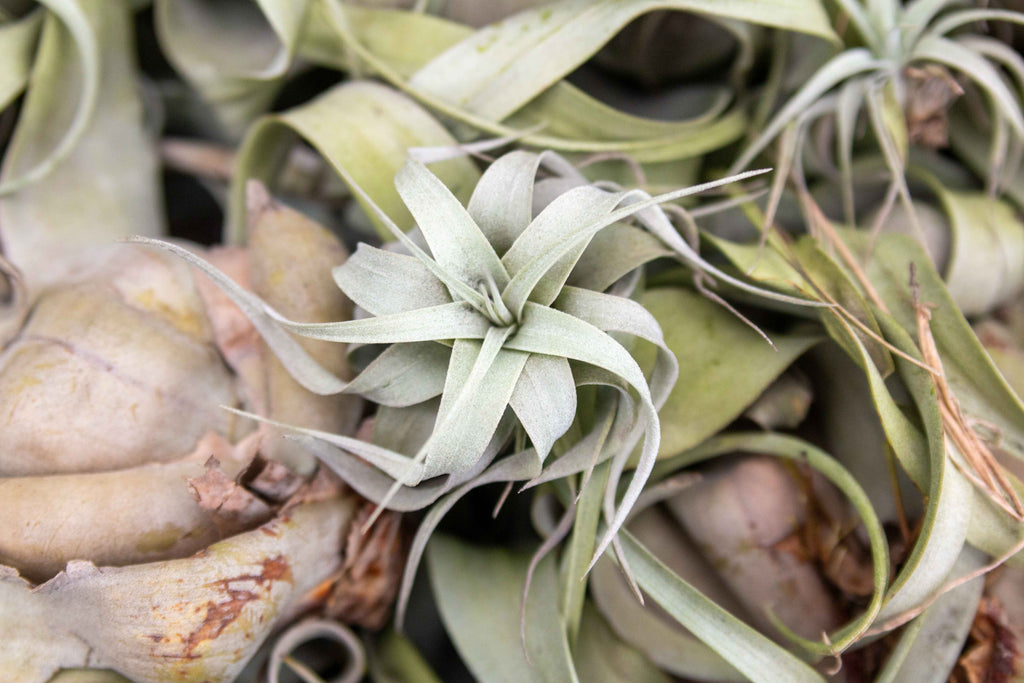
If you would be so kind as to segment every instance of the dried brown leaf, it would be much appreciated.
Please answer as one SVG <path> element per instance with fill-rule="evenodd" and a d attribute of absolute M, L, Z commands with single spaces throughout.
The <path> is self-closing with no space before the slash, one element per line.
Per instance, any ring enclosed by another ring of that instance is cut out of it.
<path fill-rule="evenodd" d="M 1020 653 L 1020 644 L 1006 623 L 1002 608 L 998 600 L 988 595 L 981 599 L 970 633 L 970 638 L 964 653 L 958 661 L 957 666 L 950 680 L 956 683 L 1007 683 L 1013 680 L 1019 680 L 1015 677 Z"/>
<path fill-rule="evenodd" d="M 401 530 L 401 515 L 394 512 L 386 512 L 378 517 L 367 531 L 363 532 L 363 526 L 377 508 L 368 502 L 358 512 L 345 543 L 345 562 L 325 606 L 326 615 L 373 629 L 380 629 L 386 622 L 397 592 L 405 560 L 404 542 Z"/>
<path fill-rule="evenodd" d="M 910 143 L 932 148 L 945 148 L 948 143 L 948 111 L 954 100 L 963 94 L 963 89 L 952 75 L 945 67 L 935 64 L 928 64 L 922 67 L 908 67 L 903 70 L 907 85 L 907 101 L 904 107 Z"/>

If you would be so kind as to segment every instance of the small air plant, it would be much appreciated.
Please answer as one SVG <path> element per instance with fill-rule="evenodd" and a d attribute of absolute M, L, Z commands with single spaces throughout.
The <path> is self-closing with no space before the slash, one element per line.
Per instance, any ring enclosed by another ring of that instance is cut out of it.
<path fill-rule="evenodd" d="M 841 51 L 817 69 L 809 80 L 790 98 L 733 163 L 732 173 L 744 169 L 778 137 L 778 173 L 766 217 L 769 226 L 787 177 L 792 169 L 799 185 L 803 185 L 802 153 L 812 124 L 827 123 L 827 135 L 834 143 L 834 161 L 827 162 L 837 171 L 843 194 L 844 221 L 855 224 L 853 189 L 853 152 L 860 114 L 865 108 L 870 126 L 891 178 L 884 206 L 891 208 L 897 200 L 912 214 L 911 199 L 904 174 L 910 144 L 917 142 L 926 146 L 945 146 L 945 108 L 964 91 L 948 70 L 962 74 L 977 89 L 967 95 L 985 95 L 992 129 L 989 157 L 989 188 L 992 195 L 1000 185 L 1003 171 L 1024 139 L 1024 116 L 1010 80 L 1020 89 L 1024 89 L 1024 59 L 1000 41 L 974 32 L 954 33 L 971 24 L 988 21 L 1024 23 L 1024 15 L 1015 11 L 987 9 L 958 9 L 946 12 L 955 3 L 950 0 L 917 0 L 904 4 L 894 0 L 838 0 L 838 4 L 862 42 Z M 889 211 L 883 210 L 879 216 L 882 222 Z M 1006 79 L 1003 69 L 1013 78 Z"/>
<path fill-rule="evenodd" d="M 341 435 L 282 425 L 358 491 L 383 508 L 408 510 L 426 507 L 449 493 L 425 522 L 411 554 L 413 568 L 438 518 L 468 489 L 485 483 L 527 480 L 530 485 L 592 470 L 599 462 L 612 462 L 602 504 L 607 526 L 594 555 L 595 560 L 612 544 L 654 465 L 660 438 L 658 410 L 677 378 L 677 363 L 652 315 L 629 296 L 637 285 L 640 265 L 659 257 L 675 257 L 705 274 L 752 293 L 794 304 L 809 303 L 745 284 L 708 264 L 680 237 L 660 204 L 762 173 L 754 171 L 653 197 L 639 190 L 621 191 L 591 184 L 561 156 L 514 151 L 496 160 L 483 174 L 466 208 L 421 162 L 409 160 L 394 182 L 419 227 L 407 236 L 359 188 L 355 190 L 399 241 L 391 250 L 361 244 L 349 260 L 333 270 L 335 281 L 368 317 L 347 322 L 308 324 L 290 321 L 204 261 L 173 245 L 144 240 L 172 251 L 202 269 L 238 304 L 295 379 L 317 394 L 357 393 L 379 404 L 378 421 L 406 408 L 429 413 L 430 433 L 411 454 Z M 340 380 L 308 356 L 290 334 L 349 344 L 388 345 L 351 383 Z M 647 377 L 630 354 L 631 339 L 652 343 L 658 348 L 656 365 Z M 577 387 L 598 386 L 598 406 L 583 411 L 577 403 Z M 631 480 L 618 500 L 619 482 L 641 437 L 643 445 Z M 497 460 L 511 440 L 514 454 Z M 406 570 L 406 590 L 413 572 Z"/>

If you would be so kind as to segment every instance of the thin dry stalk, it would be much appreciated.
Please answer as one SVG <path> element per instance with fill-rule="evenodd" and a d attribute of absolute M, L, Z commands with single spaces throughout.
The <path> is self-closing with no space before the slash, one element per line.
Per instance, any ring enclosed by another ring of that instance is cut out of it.
<path fill-rule="evenodd" d="M 947 383 L 942 364 L 930 327 L 931 314 L 929 308 L 919 302 L 919 286 L 916 280 L 915 271 L 911 263 L 911 286 L 917 323 L 919 343 L 925 362 L 934 368 L 932 375 L 938 394 L 939 404 L 944 430 L 964 459 L 977 476 L 968 476 L 971 481 L 982 488 L 994 502 L 1019 521 L 1024 521 L 1024 507 L 1012 485 L 989 448 L 970 427 L 955 396 Z"/>

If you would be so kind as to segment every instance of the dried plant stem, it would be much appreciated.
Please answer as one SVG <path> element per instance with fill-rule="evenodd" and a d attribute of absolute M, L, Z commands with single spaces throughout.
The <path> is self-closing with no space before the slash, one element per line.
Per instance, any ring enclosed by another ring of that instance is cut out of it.
<path fill-rule="evenodd" d="M 232 178 L 235 161 L 235 154 L 231 149 L 215 144 L 177 138 L 164 139 L 160 144 L 161 157 L 165 165 L 174 170 L 191 175 L 217 180 L 228 181 Z"/>
<path fill-rule="evenodd" d="M 931 311 L 919 301 L 919 289 L 913 264 L 911 264 L 910 284 L 912 291 L 917 322 L 919 342 L 924 360 L 935 369 L 932 374 L 936 387 L 944 431 L 977 476 L 968 476 L 973 482 L 987 492 L 993 501 L 1019 521 L 1024 521 L 1024 508 L 1016 492 L 989 448 L 969 426 L 959 403 L 947 383 L 936 345 L 930 329 Z"/>

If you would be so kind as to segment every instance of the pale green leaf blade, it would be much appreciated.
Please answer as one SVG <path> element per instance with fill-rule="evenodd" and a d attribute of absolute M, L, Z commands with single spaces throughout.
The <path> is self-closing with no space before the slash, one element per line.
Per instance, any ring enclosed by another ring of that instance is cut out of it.
<path fill-rule="evenodd" d="M 401 628 L 404 624 L 408 600 L 422 555 L 436 528 L 448 511 L 469 492 L 481 486 L 493 483 L 509 482 L 531 478 L 539 471 L 540 461 L 533 449 L 529 449 L 504 458 L 490 466 L 477 476 L 454 489 L 432 507 L 423 518 L 410 546 L 396 603 L 396 624 Z"/>
<path fill-rule="evenodd" d="M 244 411 L 228 408 L 224 409 L 243 417 L 258 421 L 278 428 L 296 436 L 313 438 L 353 453 L 373 465 L 392 478 L 406 480 L 413 486 L 423 478 L 423 467 L 407 456 L 369 442 L 363 441 L 349 436 L 287 424 Z"/>
<path fill-rule="evenodd" d="M 395 239 L 382 219 L 366 201 L 367 196 L 404 231 L 410 228 L 414 220 L 394 188 L 393 179 L 406 161 L 409 148 L 453 145 L 457 142 L 440 123 L 411 99 L 385 86 L 370 82 L 350 81 L 328 91 L 309 102 L 282 114 L 265 118 L 251 127 L 238 153 L 237 173 L 232 186 L 229 210 L 229 235 L 234 242 L 242 241 L 245 230 L 245 181 L 250 178 L 260 179 L 270 185 L 279 169 L 283 154 L 293 145 L 296 133 L 314 146 L 347 184 L 365 190 L 365 197 L 357 192 L 357 197 L 385 240 Z M 458 158 L 434 164 L 433 171 L 461 202 L 467 200 L 480 175 L 468 158 Z"/>
<path fill-rule="evenodd" d="M 509 404 L 527 433 L 541 461 L 547 457 L 555 441 L 567 431 L 575 419 L 577 407 L 575 383 L 568 361 L 564 358 L 531 353 L 524 367 L 510 399 Z"/>
<path fill-rule="evenodd" d="M 945 681 L 949 679 L 967 640 L 982 594 L 984 581 L 981 576 L 960 586 L 940 597 L 907 627 L 898 644 L 876 681 L 880 683 L 897 683 L 901 681 Z M 952 573 L 957 576 L 979 568 L 985 564 L 985 556 L 980 552 L 966 547 Z"/>
<path fill-rule="evenodd" d="M 594 568 L 590 581 L 593 600 L 618 636 L 641 652 L 665 672 L 685 679 L 739 682 L 747 679 L 717 653 L 672 620 L 665 619 L 650 603 L 640 604 L 619 570 L 610 558 L 603 558 Z M 715 568 L 706 562 L 675 520 L 658 510 L 643 510 L 630 519 L 629 529 L 639 542 L 656 549 L 659 560 L 687 582 L 733 614 L 745 620 L 750 620 L 742 606 L 722 587 Z"/>
<path fill-rule="evenodd" d="M 1019 24 L 1024 24 L 1024 18 L 1018 10 L 982 9 L 964 10 L 949 14 L 933 24 L 929 33 L 941 36 L 969 23 L 992 21 L 1004 21 Z"/>
<path fill-rule="evenodd" d="M 579 638 L 574 652 L 576 664 L 581 680 L 597 683 L 617 683 L 621 681 L 629 681 L 633 683 L 669 683 L 669 678 L 641 654 L 617 638 L 596 609 L 588 603 L 584 609 Z"/>
<path fill-rule="evenodd" d="M 476 548 L 447 537 L 435 536 L 426 552 L 436 600 L 447 629 L 464 661 L 479 680 L 513 683 L 547 682 L 566 683 L 578 680 L 557 610 L 557 589 L 554 563 L 550 559 L 541 563 L 534 574 L 532 586 L 526 605 L 526 654 L 521 644 L 519 634 L 520 602 L 530 554 L 513 554 L 505 550 Z"/>
<path fill-rule="evenodd" d="M 420 510 L 432 504 L 443 495 L 450 487 L 446 478 L 435 478 L 414 487 L 404 486 L 393 492 L 395 480 L 379 470 L 367 466 L 365 461 L 336 446 L 318 438 L 300 434 L 286 437 L 293 440 L 318 458 L 322 463 L 333 471 L 359 494 L 378 505 L 387 499 L 387 508 L 402 512 Z"/>
<path fill-rule="evenodd" d="M 524 489 L 584 472 L 605 462 L 614 452 L 618 436 L 620 441 L 623 434 L 630 431 L 628 422 L 633 411 L 627 385 L 611 373 L 587 366 L 587 377 L 577 377 L 577 386 L 590 385 L 599 385 L 612 386 L 620 392 L 620 405 L 616 412 L 600 416 L 595 427 L 578 440 L 563 454 L 547 466 L 540 474 L 525 485 Z M 612 420 L 616 419 L 610 427 L 605 424 L 605 420 Z"/>
<path fill-rule="evenodd" d="M 589 477 L 584 476 L 576 502 L 576 506 L 571 535 L 560 559 L 561 602 L 560 606 L 570 642 L 577 646 L 588 589 L 593 583 L 587 580 L 586 571 L 596 543 L 601 515 L 603 496 L 609 473 L 609 465 L 607 461 L 594 466 Z M 596 420 L 595 431 L 601 431 L 605 436 L 611 424 L 610 415 L 606 418 Z M 595 566 L 595 576 L 601 564 Z M 604 444 L 598 443 L 597 448 L 601 448 Z M 581 661 L 578 666 L 586 666 Z"/>
<path fill-rule="evenodd" d="M 678 358 L 685 359 L 679 369 L 679 378 L 660 411 L 662 422 L 662 443 L 659 457 L 667 457 L 694 446 L 715 433 L 735 419 L 777 377 L 801 355 L 818 341 L 817 337 L 771 334 L 775 350 L 755 332 L 722 307 L 689 290 L 660 288 L 646 291 L 639 301 L 658 321 L 665 335 L 665 343 Z M 641 364 L 646 365 L 651 359 L 640 356 Z"/>
<path fill-rule="evenodd" d="M 764 290 L 727 275 L 702 259 L 679 235 L 656 205 L 698 193 L 759 174 L 764 171 L 751 171 L 652 197 L 636 191 L 622 194 L 619 200 L 630 200 L 627 204 L 607 214 L 600 205 L 594 212 L 597 217 L 584 224 L 560 223 L 553 229 L 522 235 L 516 244 L 522 243 L 523 255 L 532 258 L 518 269 L 509 266 L 510 273 L 514 273 L 512 280 L 501 296 L 512 313 L 520 312 L 534 290 L 556 263 L 575 252 L 597 232 L 622 219 L 635 215 L 660 239 L 673 249 L 680 258 L 694 266 L 734 286 L 766 298 L 802 305 L 816 306 L 820 304 L 787 296 Z"/>
<path fill-rule="evenodd" d="M 369 672 L 373 683 L 443 683 L 410 640 L 393 630 L 389 630 L 369 642 L 368 657 Z"/>
<path fill-rule="evenodd" d="M 916 405 L 924 431 L 928 462 L 927 504 L 917 540 L 903 566 L 891 582 L 886 603 L 879 616 L 880 621 L 918 605 L 941 586 L 962 551 L 968 532 L 968 517 L 963 512 L 972 507 L 972 488 L 954 465 L 946 450 L 953 448 L 945 435 L 930 373 L 896 355 L 897 367 Z M 915 358 L 919 356 L 909 336 L 893 321 L 884 316 L 879 316 L 886 336 L 896 347 Z M 882 425 L 889 431 L 892 418 L 885 416 Z"/>
<path fill-rule="evenodd" d="M 96 32 L 106 19 L 114 17 L 125 10 L 116 7 L 100 9 L 105 3 L 84 3 L 78 0 L 43 0 L 41 4 L 49 10 L 47 45 L 41 46 L 33 70 L 40 70 L 38 89 L 30 78 L 30 90 L 39 90 L 28 99 L 20 117 L 32 121 L 27 131 L 16 134 L 6 155 L 0 185 L 0 196 L 8 195 L 46 176 L 70 155 L 86 131 L 93 118 L 100 96 L 104 57 Z M 110 38 L 114 42 L 107 54 L 107 59 L 119 60 L 125 36 L 117 39 L 115 24 L 104 28 L 113 31 Z M 114 83 L 115 89 L 122 84 Z"/>
<path fill-rule="evenodd" d="M 654 405 L 660 409 L 676 382 L 679 374 L 679 367 L 676 357 L 666 344 L 658 321 L 648 308 L 631 299 L 573 287 L 565 287 L 553 307 L 607 332 L 628 334 L 651 343 L 657 348 L 657 356 L 650 374 L 650 391 Z"/>
<path fill-rule="evenodd" d="M 730 614 L 675 575 L 626 532 L 621 534 L 625 555 L 641 588 L 674 618 L 752 680 L 781 683 L 799 681 L 820 683 L 824 679 L 809 666 Z"/>
<path fill-rule="evenodd" d="M 661 461 L 652 476 L 652 481 L 660 481 L 684 467 L 721 455 L 739 452 L 770 454 L 774 456 L 805 463 L 827 478 L 843 492 L 860 517 L 867 533 L 872 557 L 874 591 L 870 602 L 861 614 L 837 631 L 820 640 L 811 641 L 789 631 L 780 623 L 776 624 L 788 639 L 817 655 L 833 654 L 844 651 L 863 634 L 877 617 L 884 600 L 889 568 L 889 552 L 885 533 L 867 495 L 849 471 L 828 454 L 809 443 L 797 438 L 781 434 L 733 433 L 714 437 L 697 447 L 675 457 Z M 718 646 L 694 631 L 695 634 L 742 671 L 741 663 L 725 654 Z M 690 628 L 687 623 L 674 614 L 681 624 Z"/>
<path fill-rule="evenodd" d="M 867 269 L 869 277 L 897 321 L 905 330 L 917 330 L 912 293 L 908 284 L 910 263 L 914 263 L 921 290 L 921 302 L 932 307 L 931 326 L 948 381 L 966 413 L 992 423 L 1001 433 L 1003 447 L 1017 457 L 1024 457 L 1024 407 L 984 351 L 967 322 L 948 294 L 941 278 L 932 266 L 929 257 L 915 240 L 902 235 L 882 235 L 877 242 L 874 255 Z"/>
<path fill-rule="evenodd" d="M 596 234 L 578 261 L 567 281 L 569 285 L 600 292 L 605 290 L 620 279 L 637 268 L 656 259 L 672 257 L 675 253 L 655 236 L 645 230 L 623 223 L 616 223 Z"/>
<path fill-rule="evenodd" d="M 483 116 L 496 120 L 503 119 L 582 63 L 631 20 L 650 11 L 665 9 L 698 12 L 811 33 L 831 40 L 834 36 L 823 8 L 817 3 L 779 2 L 768 8 L 757 2 L 738 0 L 726 3 L 703 0 L 635 0 L 627 2 L 580 0 L 562 0 L 506 18 L 503 22 L 484 28 L 430 62 L 410 80 L 412 86 Z M 486 61 L 480 59 L 481 53 L 486 53 Z"/>
<path fill-rule="evenodd" d="M 43 12 L 34 12 L 21 19 L 0 24 L 0 63 L 6 66 L 0 74 L 0 112 L 24 91 L 29 79 L 36 45 L 44 17 Z"/>
<path fill-rule="evenodd" d="M 529 354 L 499 348 L 492 350 L 489 343 L 502 338 L 508 331 L 491 328 L 491 332 L 480 347 L 471 372 L 459 388 L 457 396 L 447 411 L 440 414 L 437 426 L 421 452 L 429 476 L 451 472 L 460 473 L 468 471 L 477 463 L 498 427 L 510 400 Z"/>
<path fill-rule="evenodd" d="M 518 277 L 529 264 L 542 257 L 551 249 L 558 249 L 554 258 L 544 260 L 549 265 L 533 285 L 529 294 L 530 299 L 545 305 L 550 304 L 557 294 L 586 246 L 589 235 L 584 235 L 574 241 L 570 235 L 577 227 L 595 222 L 610 213 L 621 200 L 621 193 L 611 193 L 591 185 L 585 185 L 571 189 L 557 197 L 541 211 L 534 220 L 530 222 L 503 256 L 502 262 L 513 277 Z M 520 309 L 516 295 L 503 294 L 506 303 L 514 313 Z"/>
<path fill-rule="evenodd" d="M 49 3 L 52 11 L 45 22 L 29 88 L 0 173 L 0 221 L 5 256 L 23 270 L 31 286 L 43 286 L 62 276 L 72 261 L 88 259 L 88 250 L 132 234 L 157 235 L 164 231 L 155 143 L 145 128 L 136 70 L 130 10 L 121 3 L 63 0 Z"/>
<path fill-rule="evenodd" d="M 463 302 L 453 302 L 435 306 L 357 320 L 326 323 L 300 323 L 287 320 L 268 307 L 267 312 L 282 329 L 310 338 L 344 343 L 379 344 L 405 343 L 455 339 L 482 339 L 493 326 L 468 304 Z"/>
<path fill-rule="evenodd" d="M 426 15 L 346 6 L 343 13 L 335 3 L 317 3 L 312 6 L 308 41 L 303 44 L 317 61 L 341 68 L 348 68 L 351 62 L 344 57 L 351 53 L 396 87 L 403 90 L 441 114 L 496 136 L 513 136 L 534 147 L 583 152 L 626 152 L 643 161 L 665 161 L 696 156 L 725 145 L 741 136 L 746 118 L 742 108 L 736 107 L 723 115 L 722 97 L 713 97 L 696 108 L 697 113 L 683 112 L 689 118 L 679 121 L 664 121 L 630 115 L 607 106 L 564 81 L 560 81 L 533 99 L 505 124 L 480 116 L 408 84 L 408 76 L 436 55 L 471 34 L 466 27 Z M 548 133 L 522 133 L 542 123 Z M 699 95 L 694 100 L 707 99 Z"/>
<path fill-rule="evenodd" d="M 508 348 L 534 353 L 543 353 L 578 360 L 604 369 L 624 379 L 639 396 L 641 401 L 642 415 L 633 432 L 643 428 L 643 446 L 631 481 L 617 506 L 614 499 L 618 482 L 628 459 L 630 448 L 623 448 L 613 459 L 611 477 L 606 503 L 606 513 L 612 516 L 608 529 L 599 544 L 595 556 L 595 561 L 612 541 L 639 495 L 656 459 L 660 440 L 659 421 L 645 377 L 629 353 L 611 337 L 588 323 L 556 310 L 527 303 L 518 333 L 507 342 Z"/>
<path fill-rule="evenodd" d="M 978 192 L 970 193 L 937 188 L 937 193 L 947 216 L 952 230 L 952 242 L 945 277 L 948 291 L 965 317 L 985 313 L 1017 296 L 1024 281 L 1024 228 L 1012 206 L 1005 202 Z"/>

